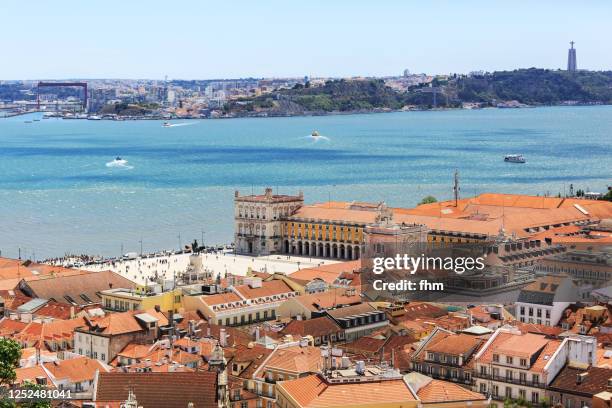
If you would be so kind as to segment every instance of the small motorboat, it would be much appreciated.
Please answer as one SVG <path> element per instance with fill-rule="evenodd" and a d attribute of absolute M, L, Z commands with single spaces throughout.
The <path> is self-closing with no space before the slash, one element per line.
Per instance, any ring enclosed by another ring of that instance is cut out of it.
<path fill-rule="evenodd" d="M 512 154 L 511 155 L 507 155 L 504 157 L 504 161 L 506 162 L 515 163 L 526 163 L 526 161 L 522 154 Z"/>
<path fill-rule="evenodd" d="M 106 163 L 106 166 L 109 167 L 126 167 L 128 163 L 128 161 L 124 159 L 119 156 L 117 156 L 113 161 Z"/>
<path fill-rule="evenodd" d="M 166 121 L 167 122 L 163 122 L 162 127 L 170 127 L 172 126 L 171 123 Z"/>

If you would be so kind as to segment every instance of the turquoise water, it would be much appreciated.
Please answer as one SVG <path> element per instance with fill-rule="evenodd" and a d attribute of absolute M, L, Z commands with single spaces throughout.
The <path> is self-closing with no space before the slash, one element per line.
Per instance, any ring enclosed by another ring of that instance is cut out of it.
<path fill-rule="evenodd" d="M 612 179 L 612 106 L 464 111 L 416 112 L 342 116 L 191 121 L 187 125 L 163 128 L 159 121 L 127 121 L 123 122 L 49 119 L 24 124 L 25 116 L 0 120 L 0 247 L 3 256 L 16 256 L 20 247 L 24 256 L 46 257 L 72 253 L 118 255 L 123 243 L 124 251 L 139 250 L 142 237 L 144 251 L 178 248 L 180 233 L 182 243 L 200 237 L 204 229 L 206 244 L 229 242 L 232 238 L 232 201 L 235 188 L 246 194 L 270 186 L 282 194 L 304 190 L 306 201 L 347 200 L 385 201 L 392 206 L 412 206 L 429 193 L 440 199 L 451 198 L 453 171 L 459 169 L 462 195 L 472 195 L 489 191 L 539 194 L 564 192 L 572 182 L 575 187 L 603 192 Z M 504 154 L 523 153 L 529 162 L 523 165 L 503 163 Z M 105 165 L 118 155 L 129 161 L 128 168 L 110 168 Z M 330 139 L 315 142 L 306 137 L 315 129 Z"/>

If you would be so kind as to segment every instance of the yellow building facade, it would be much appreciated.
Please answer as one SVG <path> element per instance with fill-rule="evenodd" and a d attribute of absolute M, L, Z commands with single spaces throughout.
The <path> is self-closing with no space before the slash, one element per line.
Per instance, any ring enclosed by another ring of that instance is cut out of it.
<path fill-rule="evenodd" d="M 157 293 L 148 292 L 145 287 L 138 287 L 133 290 L 120 288 L 101 291 L 102 303 L 104 309 L 116 311 L 143 310 L 153 309 L 157 306 L 161 311 L 166 312 L 172 311 L 176 314 L 181 307 L 183 298 L 182 291 L 178 289 Z"/>

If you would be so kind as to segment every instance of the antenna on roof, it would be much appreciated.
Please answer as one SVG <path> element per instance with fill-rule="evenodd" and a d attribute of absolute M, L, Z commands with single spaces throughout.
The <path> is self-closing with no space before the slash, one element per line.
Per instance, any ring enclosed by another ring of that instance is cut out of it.
<path fill-rule="evenodd" d="M 454 188 L 453 186 L 454 193 L 455 207 L 458 207 L 458 203 L 460 187 L 459 186 L 459 174 L 458 170 L 455 170 L 454 177 Z"/>

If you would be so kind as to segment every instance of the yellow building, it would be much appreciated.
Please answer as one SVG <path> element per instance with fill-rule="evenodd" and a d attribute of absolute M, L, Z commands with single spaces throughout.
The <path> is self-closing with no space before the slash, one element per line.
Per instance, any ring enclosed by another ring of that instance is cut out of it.
<path fill-rule="evenodd" d="M 426 240 L 433 244 L 488 242 L 502 234 L 514 240 L 525 240 L 543 231 L 563 226 L 581 225 L 612 217 L 612 204 L 604 201 L 489 193 L 462 199 L 420 205 L 414 208 L 390 208 L 385 203 L 341 202 L 329 202 L 303 205 L 303 195 L 293 196 L 280 196 L 272 194 L 272 189 L 267 189 L 264 195 L 240 196 L 237 192 L 235 200 L 236 237 L 237 251 L 256 254 L 265 253 L 281 253 L 305 256 L 351 260 L 361 258 L 361 253 L 368 243 L 368 228 L 380 224 L 381 219 L 398 226 L 424 226 L 427 232 Z"/>
<path fill-rule="evenodd" d="M 178 309 L 182 307 L 182 301 L 183 297 L 182 292 L 179 288 L 173 290 L 161 292 L 152 292 L 144 287 L 138 287 L 135 289 L 126 289 L 124 288 L 110 289 L 100 292 L 104 309 L 116 311 L 141 310 L 146 310 L 158 307 L 160 311 L 165 312 L 172 311 L 177 314 Z"/>

